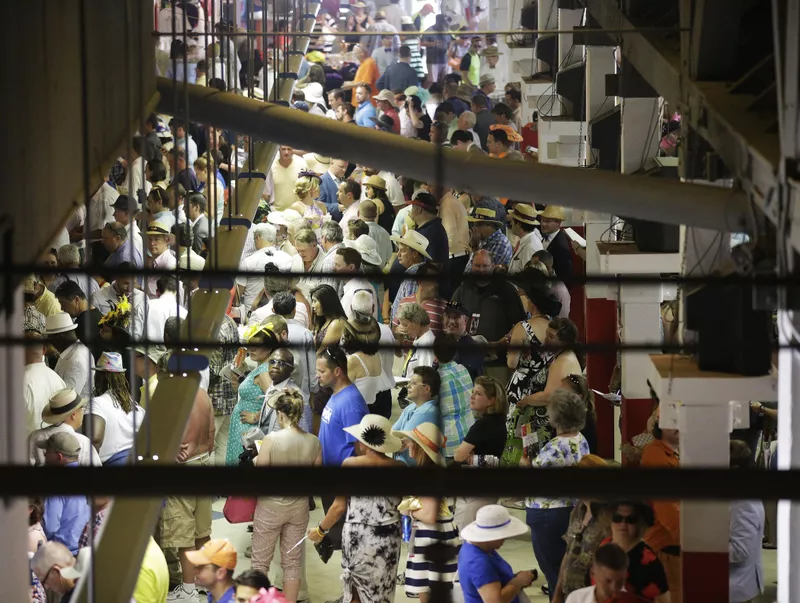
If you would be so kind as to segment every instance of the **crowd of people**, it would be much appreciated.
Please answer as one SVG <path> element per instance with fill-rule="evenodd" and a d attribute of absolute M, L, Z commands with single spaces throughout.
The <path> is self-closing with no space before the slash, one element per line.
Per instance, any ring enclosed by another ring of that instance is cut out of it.
<path fill-rule="evenodd" d="M 570 318 L 573 251 L 563 228 L 568 209 L 478 195 L 282 145 L 269 173 L 240 261 L 229 306 L 191 411 L 176 462 L 185 465 L 420 467 L 469 471 L 471 467 L 608 467 L 598 452 L 593 395 L 587 383 L 578 327 Z M 456 589 L 468 603 L 513 601 L 536 580 L 536 571 L 514 571 L 498 552 L 505 540 L 530 533 L 533 561 L 542 573 L 544 592 L 555 602 L 607 601 L 623 592 L 633 601 L 680 602 L 680 551 L 677 503 L 577 501 L 543 497 L 501 501 L 495 496 L 432 499 L 415 495 L 410 481 L 408 497 L 322 497 L 323 518 L 310 527 L 314 498 L 273 494 L 253 501 L 251 547 L 239 551 L 227 540 L 212 537 L 212 499 L 168 496 L 143 561 L 133 597 L 136 602 L 196 601 L 201 593 L 211 602 L 308 600 L 305 538 L 324 560 L 341 550 L 342 582 L 332 601 L 392 602 L 399 587 L 409 597 L 432 602 L 432 593 Z M 86 209 L 80 206 L 41 260 L 42 271 L 25 279 L 25 405 L 31 464 L 64 467 L 126 465 L 170 357 L 175 352 L 215 235 L 236 196 L 236 174 L 246 166 L 249 139 L 210 126 L 152 114 Z M 323 10 L 292 101 L 296 110 L 500 160 L 533 160 L 526 137 L 519 85 L 496 90 L 497 41 L 469 33 L 476 18 L 452 31 L 452 19 L 427 4 L 417 15 L 406 15 L 397 1 L 376 12 L 358 1 L 345 18 L 346 35 L 335 35 L 338 22 Z M 29 501 L 33 601 L 67 601 L 86 569 L 92 541 L 100 537 L 111 499 L 49 496 Z M 254 70 L 229 37 L 202 50 L 171 43 L 168 76 L 239 93 L 268 83 L 269 65 Z M 677 466 L 677 432 L 657 428 L 641 455 L 643 464 Z M 746 594 L 761 563 L 745 552 L 737 557 Z M 279 558 L 281 593 L 267 578 L 273 558 Z M 252 569 L 233 576 L 241 555 L 251 558 Z M 140 267 L 164 269 L 163 275 L 136 276 Z M 107 281 L 92 271 L 102 267 L 116 275 Z M 748 507 L 741 512 L 758 521 L 759 509 Z M 237 65 L 229 83 L 224 69 Z M 401 34 L 426 29 L 422 37 Z"/>

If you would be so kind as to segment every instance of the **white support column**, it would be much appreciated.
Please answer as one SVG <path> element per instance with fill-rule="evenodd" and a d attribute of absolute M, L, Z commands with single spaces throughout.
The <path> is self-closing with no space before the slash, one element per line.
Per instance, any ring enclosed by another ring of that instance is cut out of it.
<path fill-rule="evenodd" d="M 24 370 L 24 347 L 12 345 L 7 345 L 0 348 L 0 412 L 3 428 L 0 432 L 0 465 L 24 465 L 28 463 L 24 411 L 21 401 L 22 395 L 22 377 Z M 0 500 L 0 531 L 4 538 L 3 562 L 0 566 L 0 581 L 3 585 L 3 601 L 28 601 L 30 597 L 30 578 L 27 551 L 28 500 L 20 498 Z M 21 287 L 11 294 L 14 307 L 14 312 L 3 312 L 0 322 L 0 337 L 22 338 L 23 312 L 23 296 Z"/>
<path fill-rule="evenodd" d="M 587 165 L 594 163 L 594 158 L 597 152 L 592 150 L 590 123 L 593 118 L 614 108 L 614 98 L 605 96 L 605 75 L 614 73 L 616 68 L 615 49 L 611 47 L 589 46 L 586 49 L 586 119 L 584 155 L 584 160 Z"/>
<path fill-rule="evenodd" d="M 621 170 L 622 174 L 631 174 L 642 168 L 646 169 L 653 166 L 660 141 L 660 116 L 662 99 L 651 99 L 629 98 L 623 100 L 622 113 Z"/>
<path fill-rule="evenodd" d="M 778 469 L 783 470 L 800 467 L 800 438 L 794 438 L 800 427 L 800 404 L 795 405 L 794 401 L 800 391 L 800 351 L 791 349 L 783 349 L 779 351 L 778 390 L 779 411 L 778 428 Z M 783 500 L 778 503 L 778 603 L 788 603 L 800 600 L 800 517 L 800 503 Z M 796 339 L 797 321 L 793 312 L 779 310 L 778 321 L 781 345 L 785 345 Z"/>
<path fill-rule="evenodd" d="M 539 0 L 537 6 L 537 14 L 539 30 L 558 30 L 558 0 Z M 537 61 L 537 72 L 544 72 L 548 69 L 545 63 L 541 61 Z"/>
<path fill-rule="evenodd" d="M 573 47 L 573 34 L 559 34 L 558 39 L 558 52 L 557 56 L 558 64 L 560 69 L 577 62 L 583 60 L 583 55 L 584 47 L 580 45 Z M 584 14 L 584 10 L 559 9 L 558 11 L 558 29 L 562 31 L 571 30 L 572 28 L 580 25 Z M 571 58 L 567 61 L 566 59 L 571 52 Z"/>

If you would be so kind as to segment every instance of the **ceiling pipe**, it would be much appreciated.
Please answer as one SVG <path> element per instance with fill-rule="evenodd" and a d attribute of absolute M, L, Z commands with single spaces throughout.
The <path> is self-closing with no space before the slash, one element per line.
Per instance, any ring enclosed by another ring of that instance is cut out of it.
<path fill-rule="evenodd" d="M 446 186 L 480 195 L 503 197 L 523 201 L 557 205 L 673 224 L 684 224 L 715 230 L 751 232 L 752 211 L 746 195 L 739 189 L 723 189 L 643 176 L 634 176 L 593 169 L 579 169 L 529 162 L 506 161 L 434 146 L 428 143 L 316 116 L 274 104 L 261 102 L 210 88 L 179 83 L 174 87 L 172 80 L 158 78 L 157 85 L 161 98 L 159 107 L 166 111 L 185 106 L 183 94 L 187 94 L 193 120 L 258 138 L 385 170 L 429 183 L 440 182 Z"/>

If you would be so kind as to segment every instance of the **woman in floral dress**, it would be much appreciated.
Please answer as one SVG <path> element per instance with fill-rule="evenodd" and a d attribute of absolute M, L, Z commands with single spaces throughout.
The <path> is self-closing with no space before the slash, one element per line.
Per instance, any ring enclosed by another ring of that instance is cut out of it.
<path fill-rule="evenodd" d="M 508 410 L 507 421 L 508 436 L 502 460 L 502 465 L 516 467 L 522 456 L 522 426 L 529 423 L 537 435 L 538 445 L 530 451 L 534 456 L 540 447 L 553 436 L 547 415 L 546 400 L 532 406 L 523 402 L 529 395 L 544 391 L 548 378 L 548 370 L 555 353 L 539 348 L 545 342 L 550 316 L 560 311 L 560 304 L 547 290 L 543 273 L 530 267 L 519 274 L 519 285 L 524 288 L 526 309 L 532 318 L 516 324 L 511 335 L 510 346 L 530 346 L 531 351 L 523 351 L 518 348 L 509 350 L 507 356 L 507 366 L 514 370 L 507 387 Z"/>
<path fill-rule="evenodd" d="M 399 510 L 400 497 L 352 497 L 338 496 L 318 526 L 309 530 L 309 540 L 318 543 L 342 515 L 346 513 L 342 536 L 342 570 L 343 592 L 342 603 L 358 602 L 363 603 L 394 603 L 397 570 L 402 542 Z M 388 455 L 401 450 L 401 441 L 391 433 L 391 421 L 379 415 L 370 414 L 363 417 L 360 424 L 348 427 L 343 430 L 356 438 L 356 456 L 345 459 L 342 467 L 404 467 L 404 462 L 394 460 Z"/>
<path fill-rule="evenodd" d="M 278 336 L 274 332 L 270 324 L 256 324 L 246 330 L 243 338 L 247 345 L 249 358 L 258 364 L 245 378 L 238 388 L 238 401 L 232 411 L 231 415 L 226 454 L 226 465 L 235 466 L 239 464 L 239 457 L 243 451 L 242 436 L 246 431 L 257 424 L 264 400 L 264 393 L 271 384 L 267 371 L 269 367 L 268 359 L 274 350 L 281 346 Z"/>
<path fill-rule="evenodd" d="M 589 454 L 588 443 L 580 431 L 584 427 L 586 411 L 585 403 L 574 393 L 558 389 L 551 395 L 548 410 L 549 421 L 556 431 L 556 436 L 543 446 L 535 458 L 523 457 L 520 462 L 521 467 L 565 467 L 577 465 L 583 456 Z M 538 564 L 546 579 L 550 593 L 554 593 L 558 580 L 560 566 L 566 551 L 566 543 L 563 537 L 568 528 L 573 504 L 571 499 L 541 497 L 526 499 L 526 520 L 531 530 L 532 545 Z"/>

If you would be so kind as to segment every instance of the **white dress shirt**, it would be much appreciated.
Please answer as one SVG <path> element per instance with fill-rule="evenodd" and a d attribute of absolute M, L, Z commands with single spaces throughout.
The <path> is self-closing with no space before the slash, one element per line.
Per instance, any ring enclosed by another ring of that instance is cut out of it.
<path fill-rule="evenodd" d="M 168 249 L 153 260 L 153 269 L 169 270 L 175 271 L 177 264 L 176 256 L 171 249 Z M 147 278 L 146 283 L 145 292 L 148 298 L 153 299 L 157 297 L 157 291 L 156 284 L 159 276 L 152 276 Z"/>
<path fill-rule="evenodd" d="M 185 319 L 188 313 L 186 309 L 179 305 L 175 294 L 171 292 L 165 292 L 159 297 L 148 301 L 145 308 L 145 320 L 146 328 L 145 332 L 148 340 L 156 342 L 163 342 L 165 325 L 168 318 L 175 316 Z"/>
<path fill-rule="evenodd" d="M 248 277 L 238 276 L 235 283 L 245 288 L 242 304 L 246 312 L 249 310 L 257 294 L 264 287 L 265 266 L 269 263 L 275 264 L 281 272 L 287 272 L 291 270 L 292 264 L 292 256 L 272 246 L 260 249 L 240 262 L 239 270 L 245 272 L 257 273 L 256 276 Z"/>
<path fill-rule="evenodd" d="M 508 274 L 515 274 L 523 271 L 525 267 L 532 258 L 536 252 L 543 249 L 541 236 L 538 230 L 534 230 L 533 232 L 527 233 L 520 239 L 513 253 L 508 269 Z"/>
<path fill-rule="evenodd" d="M 272 298 L 265 305 L 251 312 L 249 317 L 245 324 L 248 325 L 252 323 L 261 323 L 267 317 L 274 314 Z M 294 320 L 299 325 L 309 329 L 311 323 L 306 305 L 298 302 L 296 305 L 296 311 Z"/>
<path fill-rule="evenodd" d="M 119 196 L 119 192 L 106 182 L 104 182 L 97 192 L 92 196 L 90 206 L 89 222 L 90 230 L 100 230 L 109 222 L 113 221 L 114 208 L 112 206 Z"/>
<path fill-rule="evenodd" d="M 80 396 L 88 399 L 92 394 L 94 378 L 94 371 L 91 370 L 96 362 L 89 350 L 81 341 L 77 341 L 62 352 L 55 367 L 55 371 L 63 380 L 66 386 L 75 390 Z"/>
<path fill-rule="evenodd" d="M 290 350 L 294 358 L 295 369 L 292 374 L 292 378 L 298 385 L 305 397 L 308 397 L 315 378 L 316 346 L 311 331 L 293 320 L 287 320 L 288 342 L 294 346 Z"/>
<path fill-rule="evenodd" d="M 23 394 L 26 411 L 26 423 L 27 433 L 30 434 L 41 427 L 43 409 L 49 404 L 49 399 L 57 392 L 67 387 L 63 379 L 43 362 L 37 362 L 26 365 L 23 377 Z"/>

